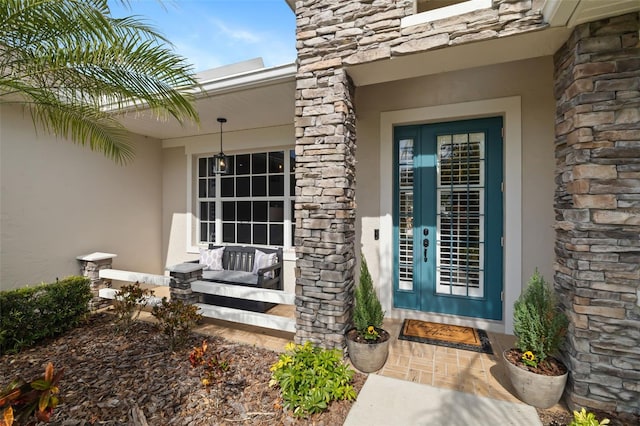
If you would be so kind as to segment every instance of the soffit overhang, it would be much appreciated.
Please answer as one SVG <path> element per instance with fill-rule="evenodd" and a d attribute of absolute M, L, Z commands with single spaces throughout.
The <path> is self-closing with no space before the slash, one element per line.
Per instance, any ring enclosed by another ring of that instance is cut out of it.
<path fill-rule="evenodd" d="M 562 26 L 571 28 L 584 23 L 621 15 L 628 13 L 640 11 L 640 1 L 636 0 L 545 0 L 542 7 L 542 11 L 545 21 L 553 27 L 557 27 Z"/>
<path fill-rule="evenodd" d="M 296 67 L 294 63 L 280 66 L 237 73 L 232 75 L 218 76 L 210 70 L 200 74 L 206 77 L 213 75 L 213 78 L 200 80 L 200 88 L 194 92 L 196 98 L 195 105 L 201 120 L 200 125 L 189 122 L 182 125 L 173 118 L 159 118 L 148 110 L 125 112 L 119 116 L 119 120 L 130 132 L 163 140 L 167 140 L 219 132 L 219 124 L 216 120 L 217 117 L 224 117 L 228 120 L 224 127 L 225 131 L 244 130 L 294 124 L 295 77 Z"/>

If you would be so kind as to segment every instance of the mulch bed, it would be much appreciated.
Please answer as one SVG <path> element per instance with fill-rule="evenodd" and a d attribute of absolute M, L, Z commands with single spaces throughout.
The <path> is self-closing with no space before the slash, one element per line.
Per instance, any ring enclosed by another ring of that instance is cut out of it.
<path fill-rule="evenodd" d="M 55 411 L 51 424 L 68 426 L 83 425 L 132 425 L 141 414 L 150 425 L 308 425 L 342 425 L 353 403 L 349 401 L 333 402 L 326 411 L 306 419 L 298 419 L 283 410 L 278 389 L 267 387 L 271 374 L 269 367 L 277 361 L 278 354 L 273 351 L 228 341 L 224 339 L 194 334 L 186 347 L 172 352 L 168 348 L 165 340 L 153 324 L 137 321 L 127 335 L 115 333 L 112 313 L 100 312 L 90 316 L 83 325 L 60 337 L 13 355 L 0 356 L 0 387 L 18 376 L 28 380 L 41 376 L 47 363 L 52 361 L 56 369 L 64 367 L 65 371 L 60 385 L 62 402 Z M 206 388 L 201 383 L 199 372 L 191 367 L 189 357 L 192 348 L 200 345 L 205 338 L 211 351 L 218 351 L 221 357 L 230 359 L 230 367 L 221 381 Z M 564 426 L 569 424 L 573 417 L 567 410 L 537 410 L 544 426 Z M 632 424 L 610 413 L 596 412 L 599 419 L 609 417 L 612 426 Z M 358 393 L 366 380 L 366 375 L 356 373 L 353 386 Z"/>
<path fill-rule="evenodd" d="M 60 385 L 61 404 L 57 407 L 52 418 L 52 424 L 69 426 L 76 425 L 119 425 L 134 424 L 132 418 L 144 416 L 149 425 L 212 425 L 249 424 L 253 425 L 296 424 L 339 425 L 343 423 L 353 402 L 341 401 L 332 403 L 327 411 L 305 419 L 297 419 L 283 409 L 278 389 L 267 387 L 271 374 L 269 367 L 277 361 L 278 354 L 273 351 L 227 341 L 219 338 L 194 334 L 185 348 L 170 352 L 163 335 L 150 323 L 137 322 L 127 335 L 115 333 L 113 322 L 114 317 L 105 311 L 90 316 L 84 325 L 64 335 L 17 354 L 0 356 L 0 387 L 19 376 L 28 381 L 41 376 L 47 363 L 51 361 L 56 369 L 65 368 Z M 206 337 L 210 351 L 219 352 L 220 358 L 230 359 L 230 367 L 219 381 L 208 387 L 202 385 L 199 371 L 192 368 L 189 361 L 189 355 L 193 347 L 199 346 Z M 354 387 L 359 393 L 367 376 L 357 373 L 354 380 Z"/>

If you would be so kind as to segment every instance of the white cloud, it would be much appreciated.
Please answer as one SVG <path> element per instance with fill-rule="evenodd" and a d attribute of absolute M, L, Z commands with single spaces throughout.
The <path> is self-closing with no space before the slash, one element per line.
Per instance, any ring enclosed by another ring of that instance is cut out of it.
<path fill-rule="evenodd" d="M 243 42 L 252 44 L 260 42 L 262 38 L 259 33 L 255 33 L 249 30 L 240 28 L 232 28 L 226 24 L 222 21 L 217 19 L 212 19 L 211 22 L 218 30 L 221 34 L 221 36 L 226 37 Z"/>
<path fill-rule="evenodd" d="M 174 43 L 176 52 L 186 58 L 193 66 L 195 71 L 197 72 L 221 66 L 228 64 L 228 61 L 213 48 L 209 49 L 205 49 L 194 43 L 175 40 Z"/>

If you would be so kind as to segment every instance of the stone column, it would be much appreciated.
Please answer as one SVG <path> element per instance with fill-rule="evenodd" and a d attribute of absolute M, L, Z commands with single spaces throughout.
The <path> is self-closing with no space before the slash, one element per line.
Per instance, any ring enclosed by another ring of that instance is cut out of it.
<path fill-rule="evenodd" d="M 569 364 L 570 378 L 567 389 L 567 401 L 571 409 L 582 407 L 611 411 L 630 416 L 630 422 L 636 424 L 640 398 L 640 309 L 638 300 L 640 291 L 640 72 L 639 21 L 638 12 L 578 26 L 564 46 L 555 54 L 556 136 L 556 181 L 555 208 L 557 221 L 555 283 L 571 321 L 564 357 Z"/>
<path fill-rule="evenodd" d="M 103 279 L 99 278 L 99 271 L 105 269 L 111 269 L 113 258 L 117 257 L 116 254 L 97 252 L 88 254 L 79 256 L 76 258 L 80 264 L 80 273 L 81 275 L 90 279 L 90 286 L 93 297 L 89 304 L 90 310 L 98 309 L 102 307 L 107 306 L 111 303 L 109 300 L 100 298 L 98 293 L 101 288 L 111 288 L 111 280 Z"/>
<path fill-rule="evenodd" d="M 355 117 L 353 106 L 353 85 L 343 69 L 332 67 L 333 62 L 321 62 L 299 67 L 297 81 L 296 112 L 296 167 L 295 242 L 298 259 L 296 265 L 296 317 L 297 323 L 296 342 L 301 343 L 308 340 L 328 348 L 344 348 L 344 333 L 351 322 L 351 311 L 353 296 L 355 255 L 354 251 L 355 227 Z"/>
<path fill-rule="evenodd" d="M 169 270 L 171 278 L 170 285 L 170 296 L 171 300 L 181 300 L 186 304 L 194 304 L 199 302 L 199 296 L 193 293 L 191 287 L 192 282 L 202 279 L 202 273 L 204 265 L 196 263 L 185 263 L 174 266 Z"/>

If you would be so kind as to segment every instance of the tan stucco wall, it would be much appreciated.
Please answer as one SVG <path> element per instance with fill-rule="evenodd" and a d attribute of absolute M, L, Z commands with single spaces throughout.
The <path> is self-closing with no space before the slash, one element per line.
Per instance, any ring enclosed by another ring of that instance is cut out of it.
<path fill-rule="evenodd" d="M 197 184 L 195 176 L 197 168 L 197 157 L 203 155 L 213 155 L 219 151 L 219 134 L 179 138 L 164 141 L 163 158 L 163 191 L 162 226 L 163 254 L 164 264 L 168 267 L 189 260 L 197 259 L 197 236 L 195 232 L 197 217 Z M 226 154 L 234 154 L 281 149 L 293 149 L 295 142 L 293 124 L 256 129 L 224 132 L 223 139 L 223 147 Z M 294 267 L 295 263 L 295 252 L 291 249 L 284 252 L 285 262 L 283 271 L 285 290 L 293 293 L 295 289 Z M 191 179 L 192 190 L 191 201 L 192 214 L 188 213 L 187 178 Z M 188 177 L 187 158 L 191 158 L 192 176 Z M 188 237 L 191 233 L 192 244 L 188 247 Z M 191 227 L 188 226 L 188 217 L 191 217 Z"/>
<path fill-rule="evenodd" d="M 161 146 L 159 141 L 133 135 L 136 152 L 135 161 L 127 166 L 119 166 L 99 153 L 51 136 L 41 129 L 36 133 L 31 118 L 16 107 L 2 106 L 0 112 L 0 211 L 0 289 L 6 289 L 45 282 L 80 273 L 76 256 L 98 251 L 118 254 L 113 263 L 114 268 L 152 273 L 163 273 L 161 251 Z"/>
<path fill-rule="evenodd" d="M 376 85 L 359 87 L 356 91 L 357 129 L 358 138 L 357 159 L 357 252 L 362 247 L 375 280 L 379 265 L 379 243 L 374 240 L 374 229 L 380 228 L 380 179 L 391 179 L 391 176 L 380 176 L 380 114 L 385 111 L 393 111 L 515 96 L 521 96 L 522 123 L 522 286 L 537 266 L 548 279 L 552 277 L 554 253 L 554 215 L 553 208 L 554 180 L 554 121 L 555 101 L 553 95 L 553 66 L 551 57 L 534 59 L 471 69 Z"/>
<path fill-rule="evenodd" d="M 162 149 L 162 158 L 163 162 L 162 171 L 162 245 L 163 249 L 162 258 L 163 264 L 168 267 L 181 262 L 185 260 L 186 234 L 186 167 L 184 147 Z"/>

